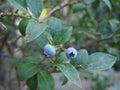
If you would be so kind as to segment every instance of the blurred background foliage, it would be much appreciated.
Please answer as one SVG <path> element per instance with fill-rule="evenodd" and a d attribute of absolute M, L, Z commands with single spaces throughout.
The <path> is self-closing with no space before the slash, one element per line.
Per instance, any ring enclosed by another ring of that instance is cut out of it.
<path fill-rule="evenodd" d="M 65 44 L 65 48 L 66 47 L 73 45 L 78 50 L 83 48 L 88 50 L 89 54 L 100 51 L 109 53 L 120 58 L 120 0 L 74 0 L 74 2 L 78 2 L 79 3 L 69 5 L 65 7 L 53 14 L 53 16 L 58 17 L 64 24 L 68 25 L 73 26 L 73 31 L 72 36 L 69 41 Z M 8 0 L 0 0 L 0 59 L 0 67 L 2 63 L 2 59 L 12 57 L 11 49 L 13 50 L 15 57 L 20 58 L 22 58 L 31 55 L 39 55 L 40 51 L 42 51 L 39 47 L 35 42 L 28 44 L 24 41 L 24 38 L 20 38 L 16 40 L 16 38 L 21 37 L 21 35 L 19 32 L 18 24 L 21 19 L 19 15 L 23 16 L 24 14 L 10 6 L 10 4 L 6 1 Z M 94 88 L 93 86 L 93 90 L 106 90 L 106 86 L 108 86 L 112 84 L 108 81 L 112 79 L 111 78 L 110 76 L 107 77 L 103 75 L 104 76 L 95 76 L 90 78 L 96 83 Z M 46 13 L 53 9 L 56 6 L 65 0 L 43 0 L 44 6 Z M 4 41 L 2 38 L 8 36 L 7 40 L 12 43 L 12 47 L 9 48 L 9 45 L 3 47 Z M 113 67 L 115 71 L 119 71 L 120 69 L 120 60 L 118 58 L 118 60 Z M 3 12 L 11 15 L 7 16 L 2 16 Z M 117 82 L 117 84 L 113 83 L 114 87 L 119 86 Z M 112 74 L 117 72 L 114 71 Z"/>

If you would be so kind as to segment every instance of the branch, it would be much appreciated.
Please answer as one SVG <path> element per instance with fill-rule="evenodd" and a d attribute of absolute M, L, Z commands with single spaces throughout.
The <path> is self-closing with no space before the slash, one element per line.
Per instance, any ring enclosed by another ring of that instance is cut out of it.
<path fill-rule="evenodd" d="M 6 45 L 9 53 L 11 57 L 14 57 L 13 51 L 11 45 L 8 41 L 6 41 Z"/>
<path fill-rule="evenodd" d="M 57 11 L 58 11 L 64 7 L 68 5 L 76 4 L 77 3 L 82 1 L 83 0 L 75 1 L 71 2 L 70 0 L 64 0 L 61 4 L 52 9 L 47 15 L 42 18 L 39 19 L 39 22 L 44 22 L 46 18 L 47 19 L 48 18 Z"/>
<path fill-rule="evenodd" d="M 48 18 L 54 13 L 64 7 L 70 3 L 70 0 L 64 0 L 61 4 L 52 9 L 48 14 L 39 20 L 39 22 L 43 22 L 44 20 Z"/>
<path fill-rule="evenodd" d="M 57 11 L 58 11 L 64 7 L 68 5 L 70 5 L 78 3 L 82 1 L 83 0 L 77 0 L 79 1 L 75 0 L 77 1 L 72 1 L 72 2 L 69 0 L 64 0 L 61 4 L 52 9 L 47 15 L 42 18 L 39 19 L 39 22 L 44 22 L 45 20 L 46 19 L 50 17 L 51 15 Z M 28 15 L 21 15 L 17 13 L 18 9 L 17 11 L 13 13 L 9 12 L 0 12 L 0 17 L 8 16 L 15 15 L 13 16 L 26 17 L 32 17 Z"/>
<path fill-rule="evenodd" d="M 26 15 L 23 14 L 20 14 L 16 12 L 0 12 L 0 17 L 8 16 L 12 16 L 12 15 L 21 17 L 25 18 L 23 17 L 32 17 L 29 15 L 24 14 Z"/>
<path fill-rule="evenodd" d="M 11 32 L 7 32 L 2 38 L 1 36 L 2 45 L 0 46 L 0 50 L 1 52 L 7 40 L 10 33 Z"/>

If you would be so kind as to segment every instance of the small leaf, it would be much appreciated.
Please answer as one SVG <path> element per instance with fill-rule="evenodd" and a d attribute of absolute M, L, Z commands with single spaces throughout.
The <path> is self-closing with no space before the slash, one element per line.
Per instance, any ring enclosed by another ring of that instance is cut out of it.
<path fill-rule="evenodd" d="M 79 75 L 77 71 L 74 67 L 75 66 L 73 66 L 70 64 L 66 64 L 68 63 L 64 64 L 58 64 L 58 66 L 57 66 L 60 71 L 67 77 L 69 81 L 76 85 L 80 87 L 82 87 L 81 81 Z"/>
<path fill-rule="evenodd" d="M 91 71 L 104 70 L 111 68 L 115 62 L 117 58 L 111 55 L 104 53 L 100 52 L 96 52 L 96 53 L 91 54 L 88 59 L 89 59 L 88 62 L 89 60 L 88 64 L 87 69 Z"/>
<path fill-rule="evenodd" d="M 81 49 L 80 52 L 79 50 L 76 58 L 71 60 L 70 63 L 73 65 L 81 65 L 85 67 L 87 66 L 88 62 L 88 53 L 85 49 Z"/>
<path fill-rule="evenodd" d="M 54 38 L 55 40 L 54 39 L 55 44 L 63 44 L 68 41 L 72 33 L 72 27 L 65 27 L 67 28 L 62 28 L 64 29 L 60 31 Z"/>
<path fill-rule="evenodd" d="M 21 0 L 8 0 L 11 5 L 15 8 L 20 10 L 24 13 L 28 14 L 28 12 L 26 8 L 27 7 L 25 3 L 25 1 Z"/>
<path fill-rule="evenodd" d="M 50 30 L 52 33 L 52 34 L 56 34 L 54 35 L 58 34 L 58 31 L 59 33 L 62 28 L 62 23 L 60 19 L 53 17 L 51 17 L 49 22 L 49 26 Z"/>
<path fill-rule="evenodd" d="M 27 79 L 32 77 L 33 76 L 37 73 L 38 73 L 39 69 L 39 67 L 37 65 L 29 63 L 24 64 L 24 63 L 20 64 L 19 64 L 17 72 L 18 76 L 20 80 L 27 80 Z"/>
<path fill-rule="evenodd" d="M 43 7 L 43 5 L 42 0 L 26 0 L 27 5 L 33 16 L 37 18 L 39 17 L 42 11 Z"/>
<path fill-rule="evenodd" d="M 107 6 L 108 6 L 111 11 L 112 9 L 112 8 L 110 0 L 103 0 Z"/>
<path fill-rule="evenodd" d="M 37 38 L 46 30 L 47 26 L 48 25 L 42 24 L 41 24 L 36 20 L 35 19 L 31 19 L 31 21 L 30 19 L 26 29 L 26 33 L 27 37 L 26 35 L 26 41 L 29 42 Z"/>
<path fill-rule="evenodd" d="M 30 90 L 36 90 L 38 85 L 37 76 L 38 75 L 34 75 L 34 76 L 30 78 L 26 81 L 27 85 L 28 86 Z"/>
<path fill-rule="evenodd" d="M 25 36 L 25 31 L 27 26 L 29 22 L 29 19 L 28 18 L 24 18 L 20 21 L 19 25 L 19 29 L 22 35 Z"/>
<path fill-rule="evenodd" d="M 51 35 L 48 31 L 47 33 L 47 30 L 44 32 L 35 40 L 38 45 L 43 49 L 44 47 L 48 42 L 48 40 L 53 40 Z"/>
<path fill-rule="evenodd" d="M 49 72 L 41 70 L 40 69 L 40 73 L 39 71 L 37 78 L 38 76 L 38 84 L 40 88 L 40 90 L 54 90 L 54 80 L 52 76 Z"/>

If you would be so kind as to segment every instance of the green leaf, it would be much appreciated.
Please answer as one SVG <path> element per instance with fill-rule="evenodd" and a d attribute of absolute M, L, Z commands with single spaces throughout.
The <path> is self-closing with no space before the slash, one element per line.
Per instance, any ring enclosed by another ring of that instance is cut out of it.
<path fill-rule="evenodd" d="M 72 6 L 73 11 L 76 12 L 80 12 L 80 10 L 82 10 L 86 8 L 86 5 L 83 1 L 82 3 L 78 3 Z"/>
<path fill-rule="evenodd" d="M 57 63 L 60 63 L 58 64 L 63 63 L 64 63 L 64 62 L 67 58 L 65 52 L 62 52 L 59 57 L 58 56 Z"/>
<path fill-rule="evenodd" d="M 120 22 L 116 19 L 113 19 L 109 20 L 110 25 L 113 33 L 115 33 L 119 28 Z"/>
<path fill-rule="evenodd" d="M 26 29 L 26 33 L 27 37 L 26 35 L 26 41 L 29 42 L 37 38 L 46 30 L 47 26 L 48 25 L 42 24 L 41 24 L 36 20 L 35 19 L 31 19 L 31 21 L 30 19 Z"/>
<path fill-rule="evenodd" d="M 39 71 L 37 78 L 38 76 L 38 84 L 40 88 L 40 90 L 54 90 L 54 80 L 52 76 L 49 72 L 41 70 L 40 69 L 40 73 Z"/>
<path fill-rule="evenodd" d="M 102 33 L 102 34 L 104 38 L 108 38 L 112 37 L 113 33 L 111 29 L 110 29 L 108 25 L 108 22 L 105 18 L 103 21 L 102 19 L 98 26 L 98 32 Z"/>
<path fill-rule="evenodd" d="M 27 63 L 29 63 L 38 64 L 41 60 L 40 56 L 39 56 L 35 55 L 37 56 L 32 56 L 26 57 L 24 61 Z"/>
<path fill-rule="evenodd" d="M 26 0 L 27 5 L 30 11 L 34 17 L 38 18 L 40 15 L 42 11 L 43 7 L 43 5 L 42 0 Z"/>
<path fill-rule="evenodd" d="M 29 19 L 28 18 L 24 18 L 20 21 L 19 25 L 19 29 L 22 35 L 25 36 L 25 31 L 27 26 L 29 22 Z"/>
<path fill-rule="evenodd" d="M 112 8 L 110 0 L 103 0 L 105 4 L 109 7 L 110 10 L 112 10 Z"/>
<path fill-rule="evenodd" d="M 20 80 L 27 80 L 27 79 L 32 77 L 33 76 L 37 73 L 38 73 L 39 69 L 39 67 L 37 65 L 29 63 L 23 64 L 25 63 L 20 63 L 22 64 L 19 64 L 17 72 L 17 74 Z"/>
<path fill-rule="evenodd" d="M 48 43 L 48 40 L 53 40 L 51 35 L 48 31 L 47 33 L 47 30 L 39 36 L 36 40 L 36 42 L 43 50 L 44 46 Z"/>
<path fill-rule="evenodd" d="M 60 31 L 54 38 L 55 45 L 56 44 L 63 44 L 68 41 L 72 33 L 72 27 L 65 27 L 67 28 L 62 28 L 64 29 Z"/>
<path fill-rule="evenodd" d="M 87 6 L 86 9 L 91 19 L 94 19 L 95 15 L 93 9 L 89 6 Z"/>
<path fill-rule="evenodd" d="M 37 75 L 34 75 L 34 76 L 30 78 L 26 81 L 27 85 L 28 86 L 30 90 L 37 90 L 38 83 L 37 79 Z"/>
<path fill-rule="evenodd" d="M 119 50 L 116 48 L 107 48 L 107 52 L 112 55 L 119 57 Z"/>
<path fill-rule="evenodd" d="M 82 87 L 81 81 L 79 75 L 77 71 L 74 67 L 75 66 L 70 65 L 72 64 L 65 63 L 67 64 L 58 64 L 57 67 L 68 79 L 69 81 L 76 85 L 80 87 Z"/>
<path fill-rule="evenodd" d="M 63 74 L 60 78 L 60 80 L 62 83 L 62 85 L 65 85 L 68 81 L 67 77 L 64 75 Z"/>
<path fill-rule="evenodd" d="M 96 53 L 91 54 L 88 59 L 89 59 L 88 62 L 89 60 L 88 64 L 87 69 L 91 71 L 104 70 L 111 68 L 115 62 L 117 58 L 111 55 L 104 53 L 100 52 L 96 52 Z"/>
<path fill-rule="evenodd" d="M 80 52 L 79 50 L 76 58 L 71 60 L 70 63 L 73 65 L 81 65 L 85 67 L 87 66 L 88 62 L 88 53 L 85 49 L 81 49 Z"/>
<path fill-rule="evenodd" d="M 62 28 L 62 23 L 60 19 L 53 17 L 51 17 L 49 21 L 49 27 L 51 32 L 56 35 L 56 33 L 57 35 L 59 31 L 60 32 Z"/>
<path fill-rule="evenodd" d="M 28 12 L 26 8 L 27 7 L 24 1 L 22 0 L 8 0 L 8 1 L 14 8 L 18 9 L 24 13 L 28 14 Z"/>

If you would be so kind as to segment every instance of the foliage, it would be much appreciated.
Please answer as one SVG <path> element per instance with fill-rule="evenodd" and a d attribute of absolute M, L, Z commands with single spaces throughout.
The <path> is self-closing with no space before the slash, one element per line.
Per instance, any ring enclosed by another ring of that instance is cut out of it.
<path fill-rule="evenodd" d="M 61 72 L 64 76 L 63 80 L 63 84 L 67 82 L 68 80 L 77 86 L 82 87 L 82 82 L 79 76 L 79 72 L 84 71 L 96 71 L 110 69 L 116 61 L 120 51 L 117 51 L 111 52 L 111 46 L 112 48 L 120 49 L 119 44 L 120 38 L 119 40 L 120 33 L 119 28 L 120 30 L 120 21 L 119 23 L 120 18 L 118 17 L 120 14 L 119 9 L 116 10 L 116 8 L 120 8 L 119 4 L 119 0 L 114 1 L 106 0 L 78 0 L 72 1 L 68 0 L 68 6 L 63 8 L 59 5 L 64 0 L 51 0 L 51 2 L 47 0 L 9 0 L 5 4 L 11 5 L 9 10 L 5 12 L 6 16 L 0 19 L 1 23 L 3 23 L 7 29 L 7 32 L 13 32 L 8 40 L 12 40 L 16 35 L 16 28 L 20 30 L 21 36 L 25 38 L 25 42 L 30 45 L 22 45 L 21 48 L 23 48 L 28 57 L 20 59 L 16 58 L 11 59 L 13 64 L 18 64 L 14 65 L 17 69 L 17 74 L 20 80 L 25 80 L 30 90 L 36 90 L 38 86 L 42 90 L 54 90 L 54 80 L 51 73 L 56 72 Z M 44 45 L 49 44 L 54 45 L 57 52 L 54 58 L 48 58 L 44 57 L 43 53 Z M 65 52 L 66 48 L 73 45 L 77 50 L 77 57 L 70 60 L 66 58 Z M 56 13 L 52 13 L 49 17 L 40 17 L 42 10 L 47 7 L 48 8 L 55 9 L 57 4 L 60 9 L 60 11 Z M 20 17 L 21 20 L 18 25 L 15 25 L 14 22 L 10 23 L 11 19 L 15 17 Z M 73 44 L 77 41 L 81 43 L 78 49 L 76 44 Z M 4 10 L 9 7 L 0 6 L 0 10 Z M 93 46 L 97 52 L 92 52 Z M 13 8 L 17 10 L 17 12 L 12 12 Z M 9 14 L 9 11 L 11 11 L 13 15 Z M 111 44 L 115 44 L 113 48 Z M 83 47 L 85 49 L 79 49 Z M 53 4 L 53 6 L 50 5 Z"/>

